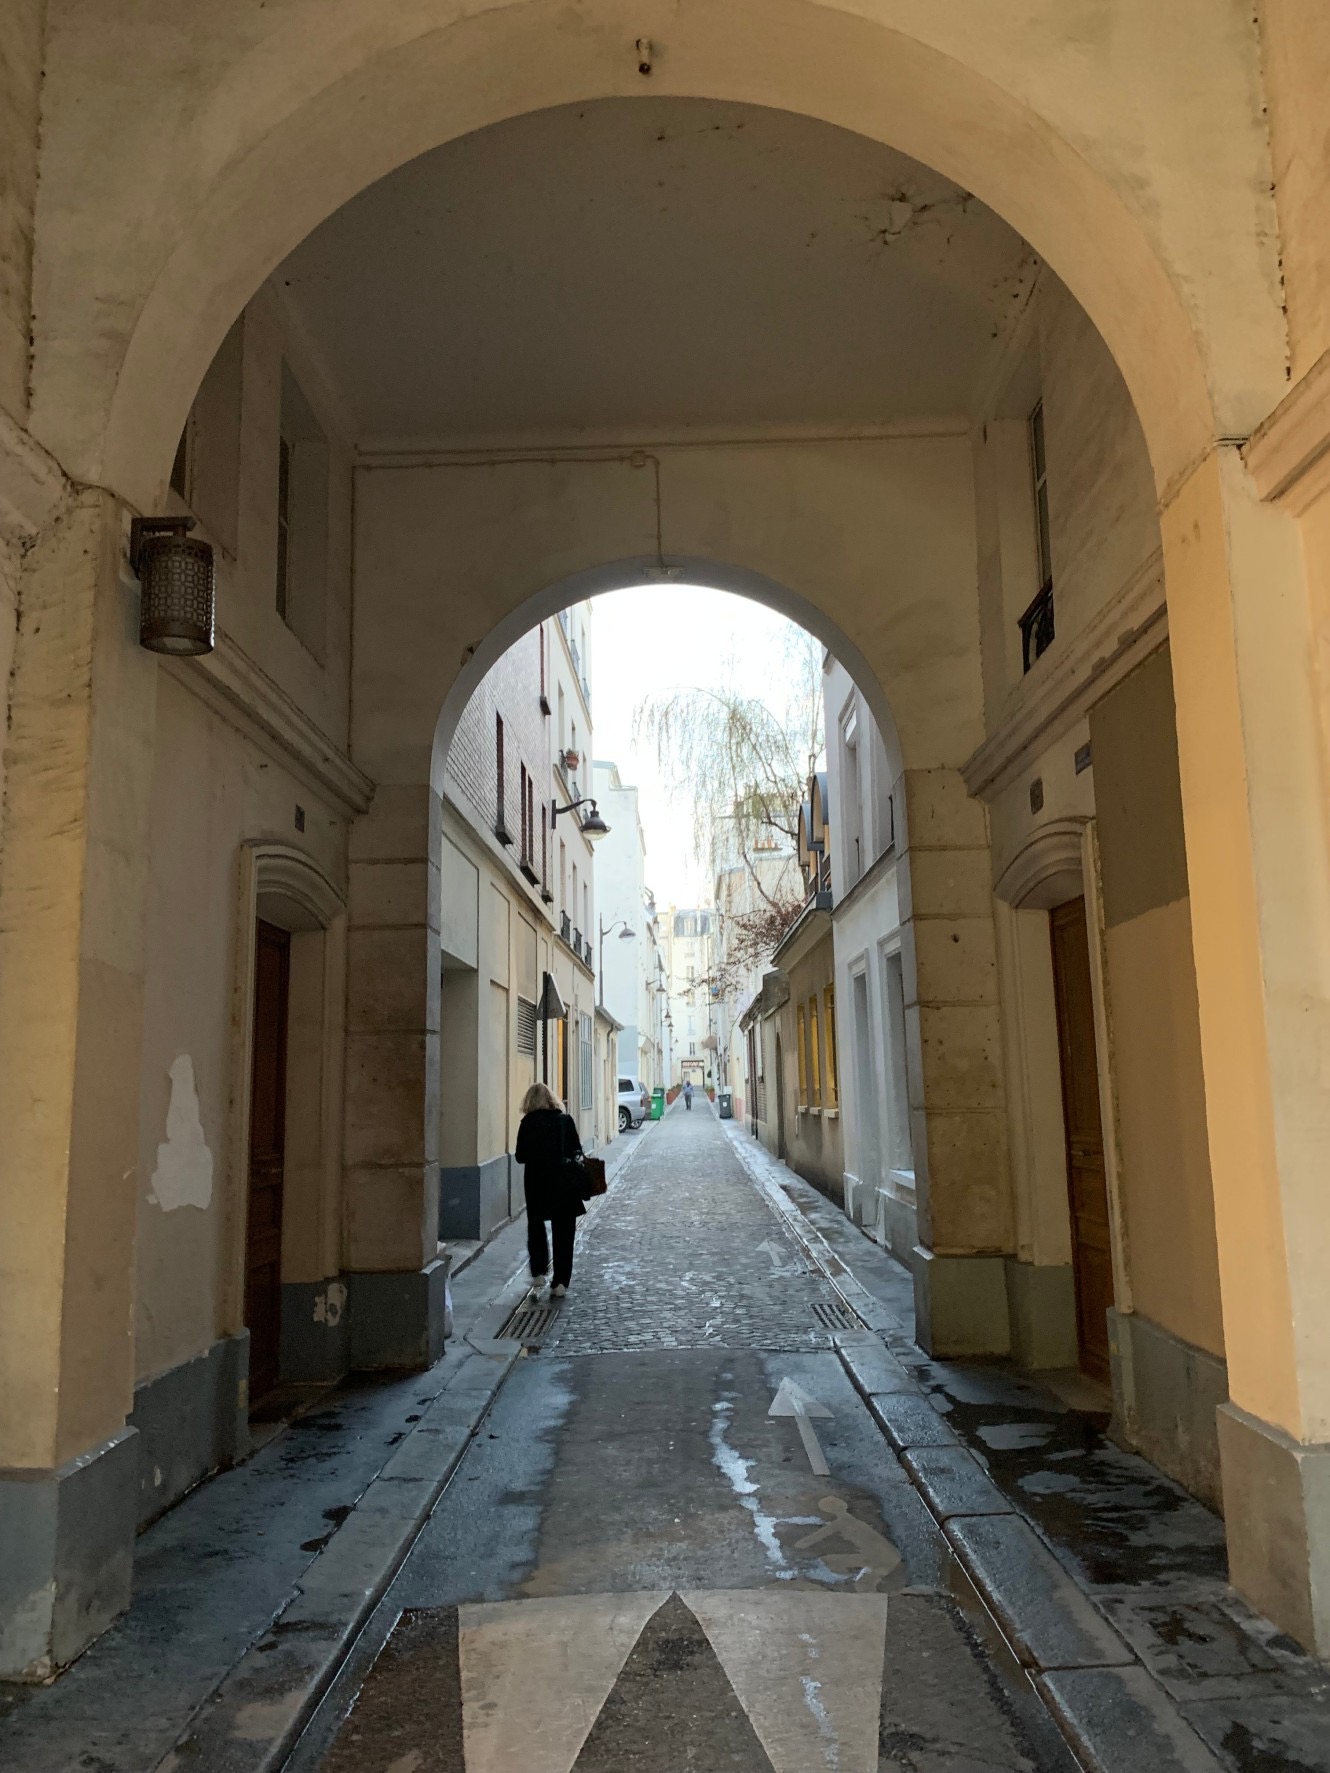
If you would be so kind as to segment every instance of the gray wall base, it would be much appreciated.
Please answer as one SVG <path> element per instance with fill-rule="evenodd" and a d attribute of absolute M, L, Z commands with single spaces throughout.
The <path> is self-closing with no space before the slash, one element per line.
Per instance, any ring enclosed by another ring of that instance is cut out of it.
<path fill-rule="evenodd" d="M 245 1331 L 218 1341 L 203 1354 L 135 1387 L 135 1406 L 127 1424 L 138 1433 L 137 1525 L 141 1528 L 173 1504 L 206 1475 L 243 1457 L 249 1450 L 248 1411 L 249 1333 Z"/>
<path fill-rule="evenodd" d="M 1217 1411 L 1231 1583 L 1260 1611 L 1309 1650 L 1330 1657 L 1330 1444 L 1303 1444 L 1226 1401 Z"/>
<path fill-rule="evenodd" d="M 1025 1368 L 1041 1370 L 1076 1368 L 1079 1358 L 1076 1322 L 1074 1274 L 1071 1265 L 1036 1265 L 1008 1257 L 1006 1279 L 1011 1325 L 1011 1351 L 1014 1359 Z"/>
<path fill-rule="evenodd" d="M 350 1329 L 347 1282 L 340 1274 L 326 1279 L 309 1282 L 283 1282 L 281 1289 L 281 1314 L 279 1370 L 282 1383 L 330 1383 L 340 1378 L 350 1366 Z"/>
<path fill-rule="evenodd" d="M 522 1196 L 521 1170 L 506 1153 L 483 1164 L 441 1168 L 439 1236 L 444 1239 L 485 1240 L 511 1215 L 513 1196 L 520 1203 Z"/>
<path fill-rule="evenodd" d="M 911 1254 L 914 1285 L 917 1341 L 929 1353 L 939 1358 L 1006 1354 L 1010 1353 L 1011 1335 L 1006 1283 L 1006 1258 L 1001 1255 L 952 1256 L 936 1254 L 925 1246 L 916 1245 Z"/>
<path fill-rule="evenodd" d="M 364 1272 L 347 1274 L 351 1368 L 362 1371 L 393 1369 L 420 1370 L 433 1364 L 443 1353 L 445 1337 L 445 1310 L 450 1259 L 445 1255 L 422 1269 L 402 1272 Z"/>
<path fill-rule="evenodd" d="M 1143 1455 L 1207 1504 L 1222 1511 L 1219 1431 L 1215 1412 L 1228 1400 L 1227 1364 L 1220 1358 L 1184 1342 L 1144 1316 L 1110 1309 L 1108 1316 L 1114 1402 L 1113 1438 Z"/>
<path fill-rule="evenodd" d="M 41 1681 L 71 1661 L 127 1608 L 131 1594 L 136 1514 L 138 1435 L 128 1426 L 100 1446 L 50 1472 L 0 1470 L 0 1679 Z"/>

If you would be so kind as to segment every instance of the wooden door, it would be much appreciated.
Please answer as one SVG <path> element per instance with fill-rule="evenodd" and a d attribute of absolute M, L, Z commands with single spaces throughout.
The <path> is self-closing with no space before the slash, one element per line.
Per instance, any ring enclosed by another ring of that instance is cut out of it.
<path fill-rule="evenodd" d="M 250 1118 L 245 1318 L 250 1334 L 250 1400 L 252 1406 L 277 1384 L 279 1366 L 281 1260 L 290 935 L 260 920 L 257 927 Z"/>
<path fill-rule="evenodd" d="M 1064 1116 L 1078 1338 L 1081 1366 L 1089 1374 L 1107 1384 L 1110 1375 L 1106 1312 L 1113 1303 L 1112 1262 L 1085 900 L 1080 897 L 1051 911 L 1050 918 Z"/>

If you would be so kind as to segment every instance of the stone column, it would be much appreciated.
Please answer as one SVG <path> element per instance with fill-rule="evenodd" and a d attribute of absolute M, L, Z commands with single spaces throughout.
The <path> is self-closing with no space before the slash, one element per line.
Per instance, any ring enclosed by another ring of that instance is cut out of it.
<path fill-rule="evenodd" d="M 443 1345 L 445 1264 L 438 1259 L 440 963 L 439 866 L 441 802 L 426 781 L 420 785 L 379 784 L 370 810 L 352 829 L 350 844 L 350 913 L 348 933 L 344 1158 L 346 1250 L 352 1366 L 361 1369 L 426 1366 L 439 1357 Z"/>
<path fill-rule="evenodd" d="M 1305 1644 L 1330 1653 L 1330 833 L 1326 817 L 1325 630 L 1330 561 L 1330 523 L 1307 529 L 1306 573 L 1297 526 L 1289 515 L 1261 502 L 1235 449 L 1218 447 L 1165 504 L 1162 519 L 1183 805 L 1230 1400 L 1219 1412 L 1222 1479 L 1232 1581 L 1256 1606 Z"/>
<path fill-rule="evenodd" d="M 900 890 L 910 1112 L 919 1214 L 919 1242 L 914 1258 L 917 1333 L 923 1347 L 940 1356 L 1007 1353 L 1010 1345 L 1005 1266 L 1013 1234 L 987 815 L 983 804 L 969 797 L 958 770 L 907 770 L 902 777 L 905 833 Z"/>
<path fill-rule="evenodd" d="M 50 519 L 23 559 L 5 761 L 4 825 L 0 832 L 0 1676 L 37 1679 L 74 1657 L 129 1601 L 137 1495 L 137 1436 L 125 1426 L 133 1389 L 132 1305 L 149 805 L 153 765 L 156 663 L 137 646 L 137 589 L 121 567 L 123 513 L 108 495 L 87 490 Z"/>

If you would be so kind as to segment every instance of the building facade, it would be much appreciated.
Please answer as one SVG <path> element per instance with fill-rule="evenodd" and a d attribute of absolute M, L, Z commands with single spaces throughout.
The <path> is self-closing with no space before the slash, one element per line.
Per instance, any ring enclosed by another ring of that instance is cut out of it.
<path fill-rule="evenodd" d="M 616 763 L 597 760 L 593 766 L 596 800 L 611 832 L 598 843 L 595 854 L 595 880 L 598 911 L 597 941 L 603 1002 L 621 1023 L 617 1049 L 618 1074 L 640 1082 L 650 1090 L 664 1083 L 663 1028 L 665 1009 L 665 967 L 654 900 L 646 884 L 646 841 L 638 806 L 638 789 L 623 784 Z"/>
<path fill-rule="evenodd" d="M 706 906 L 681 909 L 672 905 L 666 913 L 664 955 L 667 987 L 670 1063 L 667 1088 L 681 1088 L 686 1081 L 700 1089 L 715 1088 L 717 1044 L 716 992 L 712 981 L 714 970 L 714 909 Z"/>
<path fill-rule="evenodd" d="M 868 703 L 842 665 L 827 654 L 823 678 L 827 743 L 827 782 L 832 878 L 838 885 L 831 910 L 836 1028 L 840 1058 L 838 1098 L 843 1159 L 843 1202 L 846 1212 L 909 1266 L 918 1242 L 916 1195 L 910 1121 L 901 923 L 902 867 L 896 853 L 895 807 L 900 791 L 900 764 L 891 758 Z"/>
<path fill-rule="evenodd" d="M 1330 576 L 1330 26 L 1312 0 L 1107 6 L 1090 33 L 1036 5 L 791 4 L 763 35 L 737 0 L 669 13 L 668 50 L 643 80 L 617 5 L 393 8 L 199 0 L 186 56 L 175 7 L 10 0 L 0 84 L 0 669 L 6 700 L 0 822 L 0 1512 L 30 1561 L 0 1574 L 5 1673 L 40 1677 L 75 1656 L 128 1599 L 135 1525 L 242 1443 L 245 1395 L 298 1347 L 309 1370 L 424 1364 L 443 1333 L 438 1243 L 444 958 L 444 759 L 473 693 L 516 640 L 596 590 L 682 573 L 793 613 L 845 663 L 901 759 L 894 840 L 913 1175 L 917 1336 L 933 1354 L 1106 1364 L 1121 1435 L 1223 1509 L 1232 1583 L 1288 1633 L 1330 1651 L 1329 1106 L 1317 1056 L 1330 1040 L 1330 850 L 1322 609 Z M 135 518 L 194 517 L 217 574 L 212 651 L 172 655 L 167 579 L 188 579 L 194 628 L 208 628 L 202 554 L 147 546 Z M 570 878 L 549 953 L 571 993 L 593 913 Z"/>

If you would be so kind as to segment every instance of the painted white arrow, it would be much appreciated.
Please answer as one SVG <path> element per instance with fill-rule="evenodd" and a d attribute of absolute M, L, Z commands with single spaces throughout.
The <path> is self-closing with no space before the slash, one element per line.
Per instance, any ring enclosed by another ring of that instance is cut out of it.
<path fill-rule="evenodd" d="M 769 1416 L 794 1418 L 813 1473 L 817 1475 L 829 1475 L 829 1468 L 809 1418 L 831 1419 L 832 1411 L 786 1376 L 781 1381 L 768 1412 Z"/>
<path fill-rule="evenodd" d="M 779 1275 L 790 1274 L 798 1271 L 786 1266 L 785 1259 L 789 1252 L 770 1240 L 766 1240 L 757 1246 L 758 1251 L 765 1251 L 771 1260 L 773 1272 Z"/>

